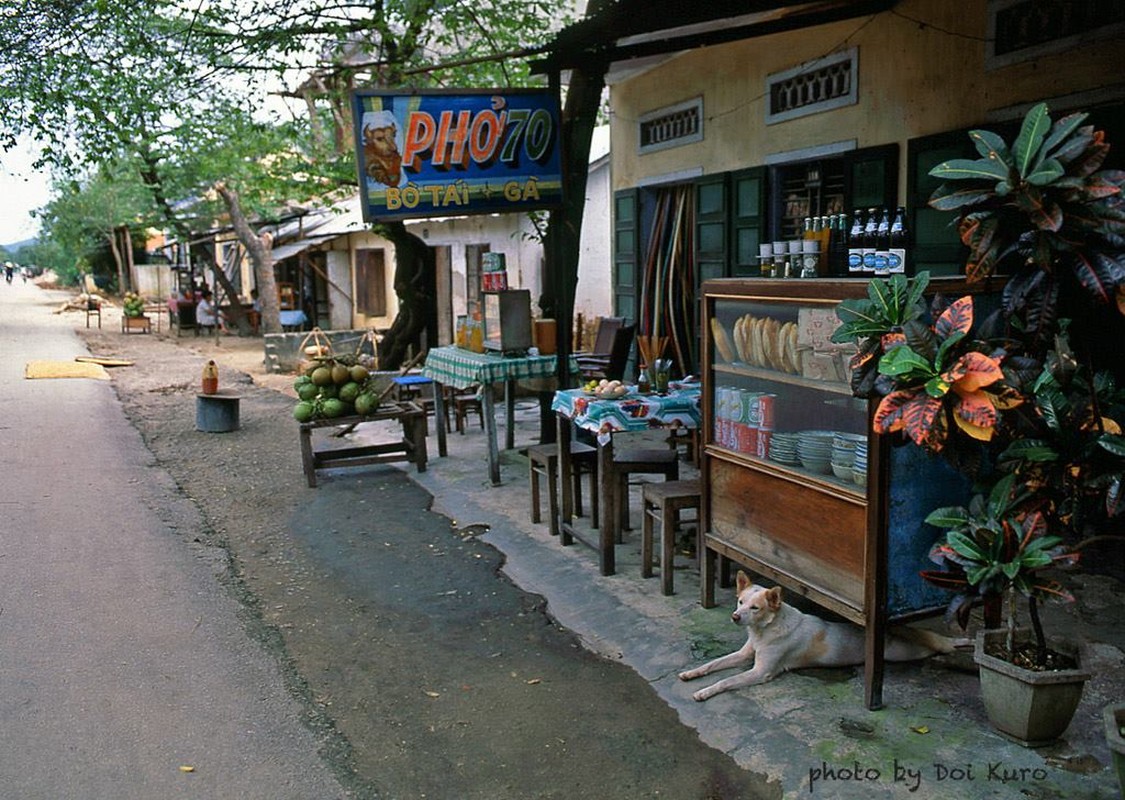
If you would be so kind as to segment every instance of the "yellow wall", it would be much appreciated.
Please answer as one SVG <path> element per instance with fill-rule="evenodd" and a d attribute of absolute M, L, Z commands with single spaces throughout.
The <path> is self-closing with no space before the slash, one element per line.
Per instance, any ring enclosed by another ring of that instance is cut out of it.
<path fill-rule="evenodd" d="M 631 187 L 660 176 L 695 169 L 710 174 L 760 165 L 772 154 L 856 138 L 859 148 L 896 142 L 900 144 L 900 197 L 905 195 L 906 143 L 910 138 L 971 126 L 987 126 L 989 115 L 1009 107 L 1120 84 L 1123 58 L 1119 39 L 1105 40 L 989 72 L 985 72 L 986 0 L 905 0 L 891 12 L 798 31 L 686 52 L 645 73 L 611 87 L 613 173 L 615 190 Z M 801 63 L 853 45 L 858 48 L 858 104 L 765 126 L 766 75 L 797 67 Z M 704 141 L 641 156 L 636 153 L 637 120 L 646 113 L 703 95 Z"/>

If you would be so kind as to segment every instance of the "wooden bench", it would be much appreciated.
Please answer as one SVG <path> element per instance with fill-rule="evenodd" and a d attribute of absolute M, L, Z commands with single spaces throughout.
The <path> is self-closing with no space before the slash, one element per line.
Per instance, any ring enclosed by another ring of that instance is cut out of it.
<path fill-rule="evenodd" d="M 316 471 L 321 469 L 354 467 L 385 463 L 406 461 L 414 464 L 418 472 L 425 472 L 427 460 L 425 411 L 414 402 L 398 402 L 383 405 L 375 412 L 366 416 L 353 416 L 316 420 L 299 424 L 300 440 L 303 469 L 309 488 L 317 487 Z M 402 426 L 402 440 L 374 445 L 315 449 L 311 432 L 317 428 L 354 426 L 361 423 L 396 419 Z"/>

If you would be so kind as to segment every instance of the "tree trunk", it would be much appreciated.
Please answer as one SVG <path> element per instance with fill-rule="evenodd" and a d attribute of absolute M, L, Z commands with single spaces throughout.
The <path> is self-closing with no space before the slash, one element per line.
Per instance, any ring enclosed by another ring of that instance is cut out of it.
<path fill-rule="evenodd" d="M 588 172 L 590 144 L 604 85 L 605 64 L 596 62 L 572 72 L 561 122 L 564 147 L 564 206 L 550 213 L 550 222 L 545 242 L 546 282 L 550 294 L 544 298 L 543 314 L 556 320 L 556 345 L 559 385 L 564 388 L 572 385 L 573 378 L 568 369 L 570 354 L 572 350 L 574 305 Z M 592 1 L 586 13 L 592 14 L 600 4 Z"/>
<path fill-rule="evenodd" d="M 432 319 L 436 316 L 435 259 L 433 252 L 420 238 L 408 232 L 402 222 L 393 222 L 380 226 L 379 232 L 395 245 L 395 269 L 394 288 L 399 301 L 398 312 L 392 325 L 379 345 L 379 367 L 383 370 L 398 370 L 409 356 L 410 347 L 421 350 L 423 333 L 432 329 Z"/>
<path fill-rule="evenodd" d="M 282 331 L 276 281 L 273 268 L 272 245 L 272 236 L 267 233 L 258 236 L 249 224 L 242 210 L 238 193 L 221 183 L 215 187 L 226 204 L 236 234 L 249 253 L 254 270 L 261 312 L 261 330 L 265 333 L 277 333 Z"/>
<path fill-rule="evenodd" d="M 122 259 L 117 236 L 117 229 L 112 229 L 107 236 L 116 268 L 117 276 L 117 286 L 119 294 L 124 295 L 129 289 L 125 282 L 124 276 Z"/>

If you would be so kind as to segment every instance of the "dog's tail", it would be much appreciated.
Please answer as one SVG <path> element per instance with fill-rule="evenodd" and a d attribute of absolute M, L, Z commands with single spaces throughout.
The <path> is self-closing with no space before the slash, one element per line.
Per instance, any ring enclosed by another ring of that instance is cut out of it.
<path fill-rule="evenodd" d="M 893 634 L 897 637 L 924 648 L 934 653 L 948 654 L 972 644 L 970 640 L 963 638 L 953 638 L 931 630 L 906 626 L 894 628 Z"/>

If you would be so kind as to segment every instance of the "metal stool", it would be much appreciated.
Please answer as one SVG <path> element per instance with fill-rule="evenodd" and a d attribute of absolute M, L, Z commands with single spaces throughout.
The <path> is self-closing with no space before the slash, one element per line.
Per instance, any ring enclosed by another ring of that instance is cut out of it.
<path fill-rule="evenodd" d="M 629 513 L 629 499 L 628 482 L 631 474 L 662 474 L 665 480 L 671 481 L 679 479 L 679 460 L 677 451 L 666 448 L 660 449 L 642 449 L 615 454 L 612 465 L 614 475 L 612 485 L 616 494 L 617 507 L 619 511 L 620 530 L 630 530 Z"/>
<path fill-rule="evenodd" d="M 641 575 L 645 578 L 652 577 L 654 521 L 659 520 L 661 527 L 661 554 L 660 558 L 661 588 L 664 595 L 673 595 L 673 569 L 675 536 L 684 521 L 679 512 L 693 508 L 698 514 L 701 502 L 701 485 L 699 479 L 646 483 L 642 490 L 642 505 L 643 519 L 641 561 Z"/>
<path fill-rule="evenodd" d="M 547 481 L 549 524 L 551 535 L 559 535 L 558 462 L 558 444 L 531 445 L 526 451 L 529 459 L 530 505 L 532 523 L 541 523 L 540 500 L 541 494 L 539 481 L 541 476 Z M 597 450 L 580 442 L 571 442 L 571 460 L 575 510 L 578 515 L 582 515 L 581 486 L 583 475 L 590 475 L 590 504 L 595 527 L 598 514 L 597 479 Z"/>

